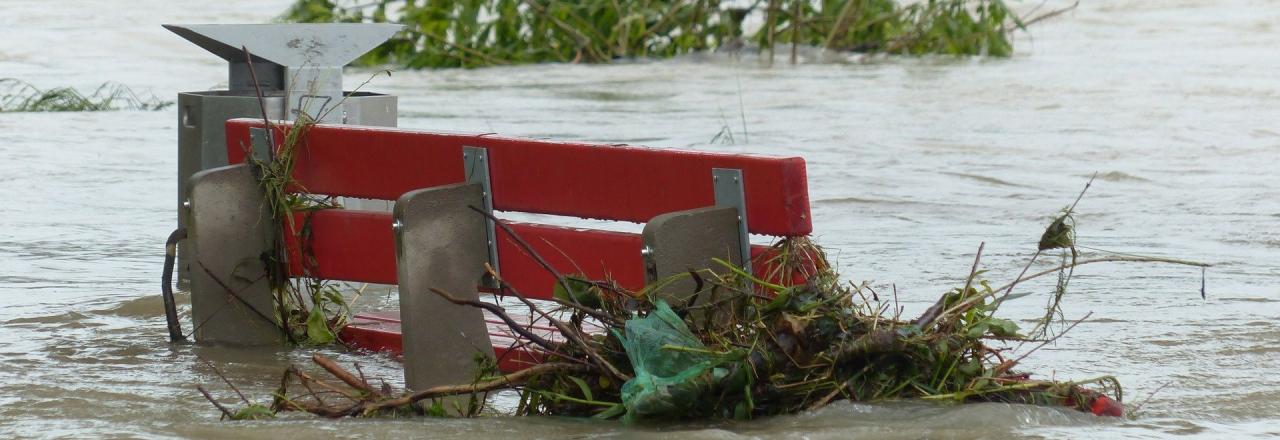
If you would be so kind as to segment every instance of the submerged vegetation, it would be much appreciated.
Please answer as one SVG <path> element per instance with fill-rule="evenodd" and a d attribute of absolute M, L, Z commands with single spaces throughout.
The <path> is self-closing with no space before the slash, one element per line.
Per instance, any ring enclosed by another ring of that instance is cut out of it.
<path fill-rule="evenodd" d="M 534 322 L 511 318 L 523 314 L 489 303 L 458 299 L 449 292 L 432 289 L 433 293 L 457 304 L 484 308 L 500 316 L 517 339 L 516 346 L 531 350 L 538 361 L 517 372 L 501 375 L 493 359 L 478 355 L 475 381 L 402 393 L 372 385 L 362 373 L 354 374 L 318 354 L 312 360 L 335 379 L 323 380 L 292 366 L 286 372 L 270 406 L 251 404 L 237 412 L 218 405 L 226 418 L 271 417 L 282 411 L 302 411 L 326 417 L 480 414 L 490 393 L 509 389 L 520 396 L 514 415 L 560 415 L 625 420 L 746 419 L 812 410 L 840 400 L 869 401 L 910 398 L 946 402 L 1006 402 L 1068 407 L 1100 415 L 1121 416 L 1123 393 L 1117 378 L 1106 376 L 1074 381 L 1038 380 L 1018 367 L 1026 356 L 1054 341 L 1084 319 L 1070 321 L 1057 311 L 1074 266 L 1105 262 L 1155 262 L 1206 267 L 1204 263 L 1129 255 L 1076 260 L 1075 202 L 1051 221 L 1027 267 L 1045 252 L 1062 252 L 1063 264 L 992 287 L 981 268 L 983 245 L 979 247 L 967 277 L 914 320 L 905 317 L 894 293 L 876 291 L 867 283 L 843 282 L 827 262 L 823 250 L 801 236 L 781 240 L 751 266 L 768 268 L 754 276 L 741 266 L 718 260 L 719 267 L 689 272 L 632 292 L 608 280 L 591 280 L 559 273 L 542 263 L 557 279 L 555 302 L 534 303 L 504 281 L 491 267 L 488 274 L 508 294 L 523 302 Z M 1004 302 L 1028 295 L 1012 291 L 1023 282 L 1055 274 L 1060 278 L 1044 320 L 1028 331 L 997 313 Z M 536 261 L 546 261 L 499 221 L 498 227 Z M 470 396 L 468 407 L 446 410 L 444 397 Z M 692 279 L 692 292 L 672 291 L 675 279 Z M 306 123 L 288 130 L 287 138 L 302 138 Z M 553 329 L 549 335 L 528 330 L 536 323 Z"/>
<path fill-rule="evenodd" d="M 115 83 L 103 83 L 93 93 L 86 94 L 69 87 L 60 87 L 44 90 L 22 80 L 11 78 L 2 78 L 0 82 L 0 112 L 68 112 L 91 111 L 132 110 L 160 110 L 173 105 L 173 101 L 164 101 L 152 96 L 141 97 L 127 86 Z"/>
<path fill-rule="evenodd" d="M 1023 18 L 1001 0 L 932 0 L 903 3 L 897 0 L 759 0 L 749 3 L 720 0 L 626 0 L 604 1 L 523 0 L 378 0 L 372 1 L 298 0 L 282 15 L 285 20 L 299 22 L 392 22 L 407 25 L 405 31 L 360 59 L 365 64 L 394 64 L 414 68 L 467 67 L 546 62 L 600 63 L 628 57 L 666 57 L 708 50 L 736 51 L 748 47 L 758 48 L 771 63 L 776 49 L 789 49 L 792 64 L 800 46 L 817 47 L 828 51 L 920 55 L 925 54 L 1011 56 L 1013 49 L 1011 34 L 1038 20 L 1060 14 L 1062 9 Z"/>
<path fill-rule="evenodd" d="M 287 128 L 271 122 L 266 116 L 265 106 L 262 111 L 264 125 L 269 133 L 267 157 L 256 157 L 250 145 L 242 146 L 260 181 L 268 211 L 276 225 L 273 241 L 273 252 L 267 266 L 276 307 L 274 320 L 291 343 L 315 346 L 339 343 L 337 333 L 349 322 L 351 315 L 350 303 L 359 297 L 364 288 L 357 290 L 353 298 L 347 299 L 332 281 L 314 276 L 315 260 L 310 248 L 304 248 L 296 255 L 290 255 L 284 250 L 286 241 L 308 242 L 311 231 L 309 214 L 319 210 L 342 208 L 334 197 L 310 194 L 293 178 L 297 155 L 305 147 L 308 131 L 333 110 L 343 108 L 340 102 L 319 115 L 311 115 L 302 110 Z M 355 89 L 349 96 L 361 90 L 377 76 L 392 73 L 384 70 L 375 73 Z M 290 276 L 292 258 L 297 259 L 296 266 L 303 270 L 300 276 Z M 252 65 L 251 56 L 245 48 L 246 62 Z M 259 94 L 259 105 L 264 105 Z M 300 107 L 307 108 L 304 101 Z"/>
<path fill-rule="evenodd" d="M 1123 391 L 1115 376 L 1065 381 L 1036 379 L 1019 368 L 1023 359 L 1059 338 L 1089 316 L 1071 321 L 1060 310 L 1075 266 L 1107 262 L 1153 262 L 1208 267 L 1205 263 L 1128 254 L 1080 260 L 1074 214 L 1091 181 L 1074 201 L 1051 220 L 1022 273 L 1004 285 L 992 287 L 981 268 L 984 245 L 979 245 L 968 274 L 915 319 L 904 317 L 895 292 L 878 292 L 868 283 L 844 282 L 827 261 L 824 251 L 805 237 L 786 237 L 742 266 L 716 259 L 717 267 L 691 270 L 632 292 L 607 279 L 597 280 L 559 272 L 502 221 L 473 206 L 557 280 L 552 302 L 533 302 L 486 265 L 487 273 L 502 294 L 519 299 L 528 312 L 513 312 L 499 304 L 464 299 L 436 288 L 430 291 L 455 304 L 485 309 L 503 320 L 515 340 L 508 353 L 526 349 L 530 360 L 517 371 L 503 374 L 489 353 L 476 353 L 476 376 L 469 382 L 398 393 L 385 383 L 375 388 L 358 368 L 356 375 L 319 354 L 311 359 L 334 379 L 324 380 L 290 365 L 268 405 L 254 404 L 229 383 L 247 406 L 233 412 L 201 387 L 200 392 L 228 418 L 235 420 L 270 418 L 283 411 L 301 411 L 325 417 L 481 415 L 491 393 L 506 390 L 519 395 L 513 415 L 553 415 L 625 420 L 747 419 L 813 410 L 839 400 L 870 401 L 909 399 L 948 402 L 1005 402 L 1067 407 L 1100 415 L 1123 416 Z M 310 195 L 292 179 L 294 162 L 316 120 L 303 113 L 293 125 L 265 125 L 280 147 L 268 149 L 268 158 L 253 158 L 278 232 L 270 271 L 277 297 L 279 322 L 292 342 L 310 345 L 332 344 L 351 313 L 339 289 L 310 274 L 311 256 L 286 254 L 284 240 L 305 240 L 309 229 L 304 211 L 341 208 L 330 198 Z M 1004 303 L 1030 294 L 1013 290 L 1025 281 L 1052 275 L 1059 277 L 1043 316 L 1030 331 L 997 314 Z M 1031 266 L 1046 252 L 1060 252 L 1063 263 L 1027 276 Z M 289 258 L 298 258 L 304 275 L 289 281 Z"/>
<path fill-rule="evenodd" d="M 339 207 L 333 200 L 296 192 L 293 172 L 297 154 L 310 128 L 316 124 L 315 119 L 302 111 L 290 130 L 283 131 L 270 128 L 275 136 L 281 136 L 281 146 L 267 159 L 251 157 L 250 161 L 259 171 L 265 198 L 273 218 L 279 227 L 275 228 L 275 252 L 273 261 L 269 268 L 276 305 L 277 322 L 281 323 L 289 340 L 306 345 L 325 345 L 337 342 L 337 330 L 346 325 L 351 314 L 348 303 L 336 286 L 326 280 L 310 276 L 313 256 L 306 252 L 298 256 L 305 275 L 291 278 L 288 274 L 289 260 L 283 251 L 286 234 L 298 234 L 294 239 L 305 240 L 310 230 L 308 212 Z M 300 220 L 295 213 L 304 213 Z"/>

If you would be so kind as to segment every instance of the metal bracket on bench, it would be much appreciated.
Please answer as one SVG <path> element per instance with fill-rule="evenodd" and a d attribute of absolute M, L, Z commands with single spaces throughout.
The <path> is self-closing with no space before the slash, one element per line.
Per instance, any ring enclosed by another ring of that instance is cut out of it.
<path fill-rule="evenodd" d="M 251 127 L 249 130 L 251 153 L 252 157 L 260 161 L 266 162 L 270 161 L 272 157 L 271 152 L 270 132 L 266 128 L 260 127 Z"/>
<path fill-rule="evenodd" d="M 731 206 L 736 208 L 738 213 L 738 224 L 743 269 L 751 274 L 751 246 L 749 240 L 749 232 L 747 220 L 747 210 L 742 171 L 738 169 L 712 168 L 712 177 L 716 206 Z"/>
<path fill-rule="evenodd" d="M 491 215 L 493 211 L 493 195 L 490 180 L 490 171 L 487 151 L 484 147 L 463 146 L 463 164 L 466 183 L 479 183 L 483 189 L 483 204 L 482 209 Z M 491 267 L 500 274 L 497 246 L 496 224 L 491 219 L 486 219 L 486 226 L 488 253 L 488 260 Z M 496 281 L 487 276 L 484 281 L 487 287 L 497 288 Z"/>

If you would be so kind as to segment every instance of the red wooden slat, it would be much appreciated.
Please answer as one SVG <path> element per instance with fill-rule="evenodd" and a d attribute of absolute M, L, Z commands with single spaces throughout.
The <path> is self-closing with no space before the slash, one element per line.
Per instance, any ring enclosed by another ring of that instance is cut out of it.
<path fill-rule="evenodd" d="M 286 236 L 285 245 L 289 256 L 291 276 L 309 275 L 323 279 L 390 284 L 397 284 L 394 235 L 391 228 L 392 218 L 391 213 L 333 209 L 295 214 L 294 229 L 306 232 L 308 239 L 301 239 L 290 229 Z M 640 258 L 641 238 L 636 234 L 511 222 L 507 222 L 511 227 L 554 267 L 566 274 L 584 273 L 594 279 L 613 279 L 628 289 L 639 289 L 644 283 L 643 265 Z M 504 278 L 524 294 L 534 299 L 550 299 L 555 279 L 521 250 L 503 231 L 499 231 L 499 265 Z M 310 246 L 311 259 L 303 260 L 303 244 Z"/>
<path fill-rule="evenodd" d="M 306 190 L 315 193 L 392 200 L 411 190 L 460 182 L 464 179 L 461 151 L 464 144 L 488 149 L 495 209 L 641 222 L 663 213 L 714 205 L 710 176 L 712 168 L 735 168 L 743 170 L 750 230 L 755 233 L 782 236 L 806 235 L 811 232 L 805 163 L 801 158 L 781 158 L 575 143 L 563 143 L 482 135 L 440 133 L 369 127 L 320 125 L 312 127 L 304 149 L 298 154 L 294 177 Z M 262 126 L 261 120 L 237 119 L 226 122 L 229 163 L 242 163 L 249 127 Z"/>
<path fill-rule="evenodd" d="M 350 324 L 344 327 L 339 331 L 338 338 L 349 346 L 375 352 L 385 352 L 395 356 L 400 356 L 403 352 L 402 333 L 399 321 L 389 322 L 362 320 L 360 315 L 357 315 Z"/>
<path fill-rule="evenodd" d="M 464 178 L 461 153 L 463 145 L 473 145 L 478 135 L 434 133 L 369 127 L 316 125 L 312 128 L 305 147 L 296 156 L 294 178 L 310 193 L 392 200 L 411 190 L 462 182 Z M 229 163 L 243 163 L 246 153 L 240 145 L 249 145 L 249 127 L 262 127 L 262 120 L 234 119 L 226 123 Z M 276 136 L 277 142 L 284 141 L 282 136 Z"/>
<path fill-rule="evenodd" d="M 773 235 L 806 235 L 811 232 L 804 161 L 799 158 L 778 158 L 645 148 L 545 142 L 511 138 L 485 137 L 480 145 L 489 149 L 491 182 L 495 200 L 495 209 L 638 222 L 646 222 L 660 214 L 715 205 L 711 179 L 711 168 L 735 168 L 743 171 L 748 211 L 748 224 L 752 232 Z"/>
<path fill-rule="evenodd" d="M 286 235 L 285 246 L 288 251 L 291 276 L 310 275 L 322 279 L 389 284 L 397 284 L 394 237 L 391 227 L 392 217 L 390 213 L 352 210 L 331 209 L 305 213 L 295 213 L 293 227 Z M 557 270 L 566 275 L 583 274 L 592 279 L 609 279 L 630 290 L 639 290 L 644 284 L 643 262 L 640 253 L 642 238 L 637 234 L 514 222 L 505 222 Z M 498 230 L 499 263 L 502 276 L 524 294 L 537 299 L 549 299 L 556 280 L 505 233 Z M 770 273 L 762 258 L 757 258 L 754 269 L 757 274 Z M 754 245 L 752 254 L 757 255 L 769 252 L 769 247 Z M 304 261 L 302 246 L 305 242 L 310 247 L 311 258 Z M 309 240 L 303 240 L 293 233 L 295 229 L 306 233 Z"/>
<path fill-rule="evenodd" d="M 388 213 L 352 210 L 329 209 L 305 213 L 295 213 L 292 225 L 286 222 L 285 247 L 288 252 L 291 274 L 295 276 L 307 275 L 321 279 L 390 284 L 397 284 L 394 235 L 391 228 L 392 216 Z M 310 259 L 304 259 L 303 244 L 309 247 Z M 298 237 L 310 237 L 303 240 Z"/>
<path fill-rule="evenodd" d="M 641 255 L 642 241 L 640 236 L 635 234 L 520 223 L 509 223 L 512 229 L 554 268 L 564 274 L 585 274 L 588 278 L 600 280 L 609 279 L 628 289 L 637 290 L 643 287 L 645 279 Z M 498 250 L 500 270 L 504 279 L 525 295 L 549 298 L 556 282 L 555 277 L 551 275 L 510 238 L 505 232 L 498 230 Z"/>
<path fill-rule="evenodd" d="M 376 313 L 362 313 L 355 316 L 350 324 L 339 331 L 339 339 L 353 347 L 375 352 L 383 352 L 397 357 L 403 354 L 403 342 L 398 311 Z M 500 372 L 510 373 L 524 369 L 541 362 L 542 355 L 522 347 L 511 346 L 511 338 L 495 335 L 493 347 Z M 489 323 L 492 328 L 495 323 Z"/>

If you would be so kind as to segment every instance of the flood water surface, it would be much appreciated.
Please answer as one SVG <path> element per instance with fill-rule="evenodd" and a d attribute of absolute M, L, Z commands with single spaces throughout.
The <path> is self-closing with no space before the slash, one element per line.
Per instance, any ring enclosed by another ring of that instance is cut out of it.
<path fill-rule="evenodd" d="M 1127 403 L 1146 401 L 1135 419 L 1100 418 L 1061 409 L 995 404 L 948 406 L 917 403 L 839 404 L 811 413 L 753 421 L 644 426 L 566 419 L 489 417 L 472 420 L 320 420 L 301 416 L 262 422 L 226 422 L 193 388 L 201 383 L 226 399 L 233 395 L 203 359 L 211 361 L 252 398 L 267 400 L 288 362 L 306 363 L 311 350 L 251 351 L 167 344 L 159 288 L 164 239 L 174 226 L 177 119 L 172 108 L 160 112 L 0 113 L 0 428 L 0 437 L 193 438 L 560 438 L 750 438 L 1263 437 L 1280 435 L 1280 132 L 1280 3 L 1240 0 L 1134 1 L 1086 1 L 1077 11 L 1032 27 L 1010 59 L 896 59 L 759 66 L 754 57 L 696 56 L 676 60 L 595 66 L 547 65 L 469 70 L 400 72 L 373 81 L 370 90 L 400 95 L 401 127 L 778 155 L 799 155 L 807 160 L 815 233 L 847 279 L 894 292 L 909 317 L 922 312 L 941 293 L 964 282 L 979 243 L 985 242 L 986 276 L 998 285 L 1012 279 L 1030 255 L 1051 215 L 1072 201 L 1095 172 L 1098 179 L 1078 207 L 1079 243 L 1095 249 L 1207 261 L 1207 300 L 1200 297 L 1201 271 L 1192 267 L 1142 264 L 1085 266 L 1077 270 L 1063 309 L 1067 318 L 1092 317 L 1023 363 L 1040 377 L 1083 379 L 1110 374 L 1123 381 Z M 223 61 L 160 29 L 160 23 L 264 22 L 290 2 L 102 2 L 78 0 L 53 3 L 0 0 L 0 76 L 24 79 L 42 87 L 73 86 L 86 90 L 111 80 L 173 100 L 177 92 L 214 88 L 225 81 Z M 1001 314 L 1027 324 L 1042 313 L 1054 280 L 1042 279 L 1020 288 L 1034 295 L 1004 305 Z M 367 373 L 400 385 L 399 365 L 390 358 L 324 351 L 345 363 L 361 361 Z M 394 306 L 394 293 L 369 292 L 355 305 L 363 310 Z M 350 70 L 346 83 L 356 85 L 373 72 Z"/>

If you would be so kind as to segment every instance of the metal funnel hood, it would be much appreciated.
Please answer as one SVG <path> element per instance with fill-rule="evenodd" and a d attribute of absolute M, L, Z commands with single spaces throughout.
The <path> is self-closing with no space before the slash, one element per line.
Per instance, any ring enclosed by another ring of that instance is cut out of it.
<path fill-rule="evenodd" d="M 293 119 L 303 112 L 324 122 L 339 122 L 347 118 L 342 112 L 334 111 L 346 98 L 342 83 L 342 67 L 385 41 L 404 26 L 393 24 L 207 24 L 203 25 L 163 25 L 169 30 L 227 61 L 228 67 L 228 93 L 248 95 L 259 93 L 270 96 L 285 96 L 285 119 Z M 243 48 L 247 48 L 253 56 L 252 63 L 246 61 Z"/>
<path fill-rule="evenodd" d="M 247 47 L 254 57 L 283 66 L 342 67 L 388 39 L 404 27 L 396 24 L 225 24 L 177 25 L 165 24 L 165 28 L 229 62 L 235 63 L 244 61 L 243 47 Z"/>

